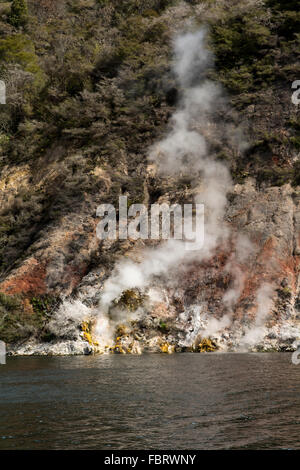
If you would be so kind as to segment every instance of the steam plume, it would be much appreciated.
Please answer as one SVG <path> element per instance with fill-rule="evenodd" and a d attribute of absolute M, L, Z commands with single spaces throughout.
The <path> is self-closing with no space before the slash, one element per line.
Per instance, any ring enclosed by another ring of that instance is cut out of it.
<path fill-rule="evenodd" d="M 274 287 L 268 283 L 264 283 L 257 292 L 256 300 L 257 304 L 257 310 L 254 324 L 250 327 L 246 328 L 245 332 L 245 336 L 241 339 L 240 344 L 240 348 L 246 350 L 253 347 L 260 342 L 263 338 L 266 332 L 264 327 L 268 316 L 270 314 L 273 304 L 274 291 Z"/>
<path fill-rule="evenodd" d="M 218 246 L 226 241 L 230 234 L 228 227 L 223 220 L 227 202 L 227 192 L 233 187 L 229 171 L 226 165 L 216 160 L 209 150 L 208 137 L 215 132 L 215 128 L 218 123 L 216 113 L 221 103 L 225 103 L 222 87 L 206 78 L 207 69 L 213 67 L 213 57 L 206 45 L 206 30 L 203 28 L 196 32 L 183 34 L 174 39 L 174 60 L 173 69 L 181 94 L 180 102 L 170 121 L 170 128 L 166 136 L 149 150 L 149 161 L 154 163 L 159 174 L 176 176 L 189 175 L 195 186 L 194 196 L 195 202 L 205 204 L 205 235 L 204 246 L 197 251 L 189 252 L 184 249 L 184 242 L 180 241 L 170 240 L 153 249 L 145 249 L 141 263 L 125 260 L 117 264 L 110 277 L 104 284 L 99 305 L 96 312 L 97 318 L 95 332 L 100 345 L 106 345 L 112 343 L 116 320 L 110 316 L 110 309 L 126 290 L 136 288 L 149 290 L 155 278 L 169 278 L 171 270 L 195 260 L 201 261 L 214 255 Z M 213 335 L 221 330 L 229 327 L 234 306 L 242 293 L 244 279 L 238 263 L 245 261 L 245 250 L 251 255 L 252 247 L 250 242 L 246 237 L 238 236 L 236 244 L 236 249 L 225 269 L 233 275 L 234 281 L 231 287 L 224 295 L 223 301 L 228 313 L 222 319 L 208 318 L 203 328 L 202 321 L 202 306 L 195 306 L 193 316 L 193 333 L 187 335 L 183 343 L 194 340 L 198 332 L 208 335 Z M 257 294 L 258 311 L 254 326 L 248 329 L 243 339 L 243 345 L 252 345 L 263 333 L 262 327 L 270 307 L 272 289 L 266 284 Z M 123 324 L 130 320 L 129 315 L 121 320 Z M 239 148 L 244 144 L 237 138 Z M 226 132 L 226 126 L 222 125 L 222 131 Z"/>
<path fill-rule="evenodd" d="M 231 180 L 229 172 L 226 166 L 209 156 L 205 137 L 203 132 L 207 124 L 208 116 L 212 115 L 223 98 L 221 87 L 205 78 L 206 69 L 212 66 L 213 58 L 206 45 L 206 30 L 204 28 L 194 33 L 186 33 L 176 38 L 174 42 L 174 59 L 173 72 L 182 91 L 182 97 L 178 108 L 172 117 L 170 130 L 165 138 L 150 149 L 149 160 L 155 163 L 160 174 L 180 175 L 185 174 L 192 175 L 190 180 L 197 178 L 200 182 L 196 191 L 195 202 L 205 204 L 205 237 L 204 248 L 196 252 L 197 259 L 201 260 L 211 256 L 219 243 L 228 236 L 228 231 L 223 222 L 224 211 L 227 202 L 226 195 L 231 186 Z M 100 306 L 102 319 L 99 319 L 97 330 L 100 331 L 103 315 L 107 315 L 111 302 L 119 297 L 123 291 L 132 288 L 138 288 L 142 289 L 148 286 L 154 276 L 164 276 L 175 266 L 195 258 L 195 252 L 189 254 L 185 251 L 183 241 L 169 241 L 155 249 L 145 251 L 143 260 L 140 264 L 129 261 L 120 262 L 104 286 Z"/>

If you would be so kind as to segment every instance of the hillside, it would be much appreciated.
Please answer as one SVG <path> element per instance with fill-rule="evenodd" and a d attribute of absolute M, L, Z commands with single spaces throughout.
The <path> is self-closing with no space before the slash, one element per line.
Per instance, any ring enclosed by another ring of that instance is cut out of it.
<path fill-rule="evenodd" d="M 226 192 L 227 201 L 222 218 L 231 232 L 227 239 L 219 239 L 209 256 L 187 263 L 175 262 L 165 274 L 155 273 L 146 287 L 124 289 L 107 311 L 112 321 L 113 351 L 122 352 L 190 350 L 238 347 L 243 336 L 266 325 L 265 337 L 256 336 L 249 346 L 258 349 L 293 350 L 299 337 L 300 307 L 299 289 L 300 221 L 299 108 L 292 101 L 292 83 L 300 77 L 299 49 L 300 17 L 297 1 L 255 0 L 203 1 L 143 0 L 27 0 L 28 9 L 13 11 L 15 2 L 0 2 L 0 79 L 6 83 L 7 105 L 1 105 L 0 156 L 1 220 L 0 241 L 0 339 L 9 344 L 13 352 L 33 353 L 81 353 L 104 348 L 93 329 L 101 311 L 101 295 L 106 279 L 115 279 L 114 268 L 125 259 L 143 263 L 145 246 L 157 246 L 153 241 L 99 241 L 96 236 L 98 204 L 109 203 L 117 206 L 119 195 L 126 195 L 129 203 L 152 204 L 156 202 L 185 203 L 193 201 L 199 186 L 206 184 L 204 168 L 161 172 L 159 156 L 149 160 L 151 149 L 168 135 L 174 114 L 181 105 L 185 84 L 174 73 L 174 37 L 206 27 L 206 47 L 214 57 L 204 72 L 208 81 L 222 85 L 222 95 L 217 95 L 204 117 L 202 103 L 192 117 L 192 128 L 205 137 L 206 150 L 218 167 L 228 169 L 231 179 Z M 160 302 L 149 302 L 149 288 L 160 290 Z M 203 326 L 206 335 L 201 334 L 201 324 L 215 320 L 220 328 Z M 136 312 L 140 314 L 130 321 L 127 312 Z M 222 323 L 224 315 L 231 320 Z M 119 311 L 125 312 L 120 320 Z"/>

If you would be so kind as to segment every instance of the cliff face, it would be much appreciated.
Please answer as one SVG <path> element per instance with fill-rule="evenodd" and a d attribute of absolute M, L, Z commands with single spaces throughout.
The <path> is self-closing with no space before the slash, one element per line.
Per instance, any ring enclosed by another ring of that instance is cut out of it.
<path fill-rule="evenodd" d="M 294 350 L 300 335 L 298 263 L 299 255 L 299 125 L 298 108 L 291 100 L 291 83 L 299 77 L 299 17 L 296 2 L 249 1 L 214 2 L 131 1 L 120 7 L 120 2 L 91 1 L 31 1 L 25 25 L 16 27 L 9 22 L 9 5 L 5 4 L 1 23 L 0 54 L 2 79 L 7 83 L 7 105 L 1 107 L 1 231 L 0 338 L 8 343 L 13 353 L 68 354 L 101 351 L 138 353 L 143 350 L 170 352 L 175 350 L 254 349 Z M 129 203 L 190 203 L 206 184 L 205 169 L 167 174 L 159 171 L 160 159 L 148 159 L 154 144 L 165 141 L 185 91 L 185 83 L 179 80 L 171 66 L 173 38 L 185 30 L 199 30 L 202 24 L 209 25 L 207 49 L 214 52 L 215 65 L 210 64 L 205 73 L 212 83 L 220 82 L 224 90 L 213 103 L 204 119 L 202 103 L 192 118 L 192 128 L 205 137 L 207 153 L 217 165 L 230 170 L 232 180 L 226 191 L 227 203 L 217 230 L 228 234 L 218 236 L 209 254 L 188 259 L 178 257 L 166 270 L 160 269 L 143 284 L 126 286 L 104 309 L 103 298 L 110 282 L 119 282 L 116 272 L 126 259 L 146 272 L 147 249 L 157 250 L 156 243 L 148 241 L 130 241 L 100 242 L 96 236 L 96 207 L 103 203 L 118 204 L 119 194 L 127 195 Z"/>

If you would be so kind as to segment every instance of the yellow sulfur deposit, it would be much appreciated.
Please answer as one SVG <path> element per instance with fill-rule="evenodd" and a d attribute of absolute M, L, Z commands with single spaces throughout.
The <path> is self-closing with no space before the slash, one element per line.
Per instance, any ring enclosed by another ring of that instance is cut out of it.
<path fill-rule="evenodd" d="M 203 338 L 198 347 L 199 352 L 211 352 L 216 350 L 217 348 L 216 344 L 208 338 Z"/>
<path fill-rule="evenodd" d="M 169 354 L 172 354 L 173 353 L 175 348 L 174 349 L 174 345 L 170 345 L 167 341 L 166 343 L 164 343 L 160 346 L 161 352 Z"/>
<path fill-rule="evenodd" d="M 83 321 L 81 325 L 81 328 L 83 332 L 83 337 L 90 345 L 95 346 L 99 346 L 98 342 L 93 341 L 91 333 L 91 326 L 90 322 L 86 321 Z"/>
<path fill-rule="evenodd" d="M 111 349 L 111 352 L 119 354 L 126 354 L 126 351 L 125 350 L 120 343 L 121 342 L 117 342 Z"/>

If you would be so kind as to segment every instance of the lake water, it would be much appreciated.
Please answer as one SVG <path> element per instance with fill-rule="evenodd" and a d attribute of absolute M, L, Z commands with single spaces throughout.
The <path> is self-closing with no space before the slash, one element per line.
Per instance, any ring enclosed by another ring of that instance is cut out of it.
<path fill-rule="evenodd" d="M 0 449 L 102 449 L 106 450 L 135 449 L 300 449 L 300 365 L 292 365 L 290 353 L 256 354 L 192 354 L 126 356 L 119 355 L 72 357 L 7 357 L 7 365 L 0 365 Z"/>

